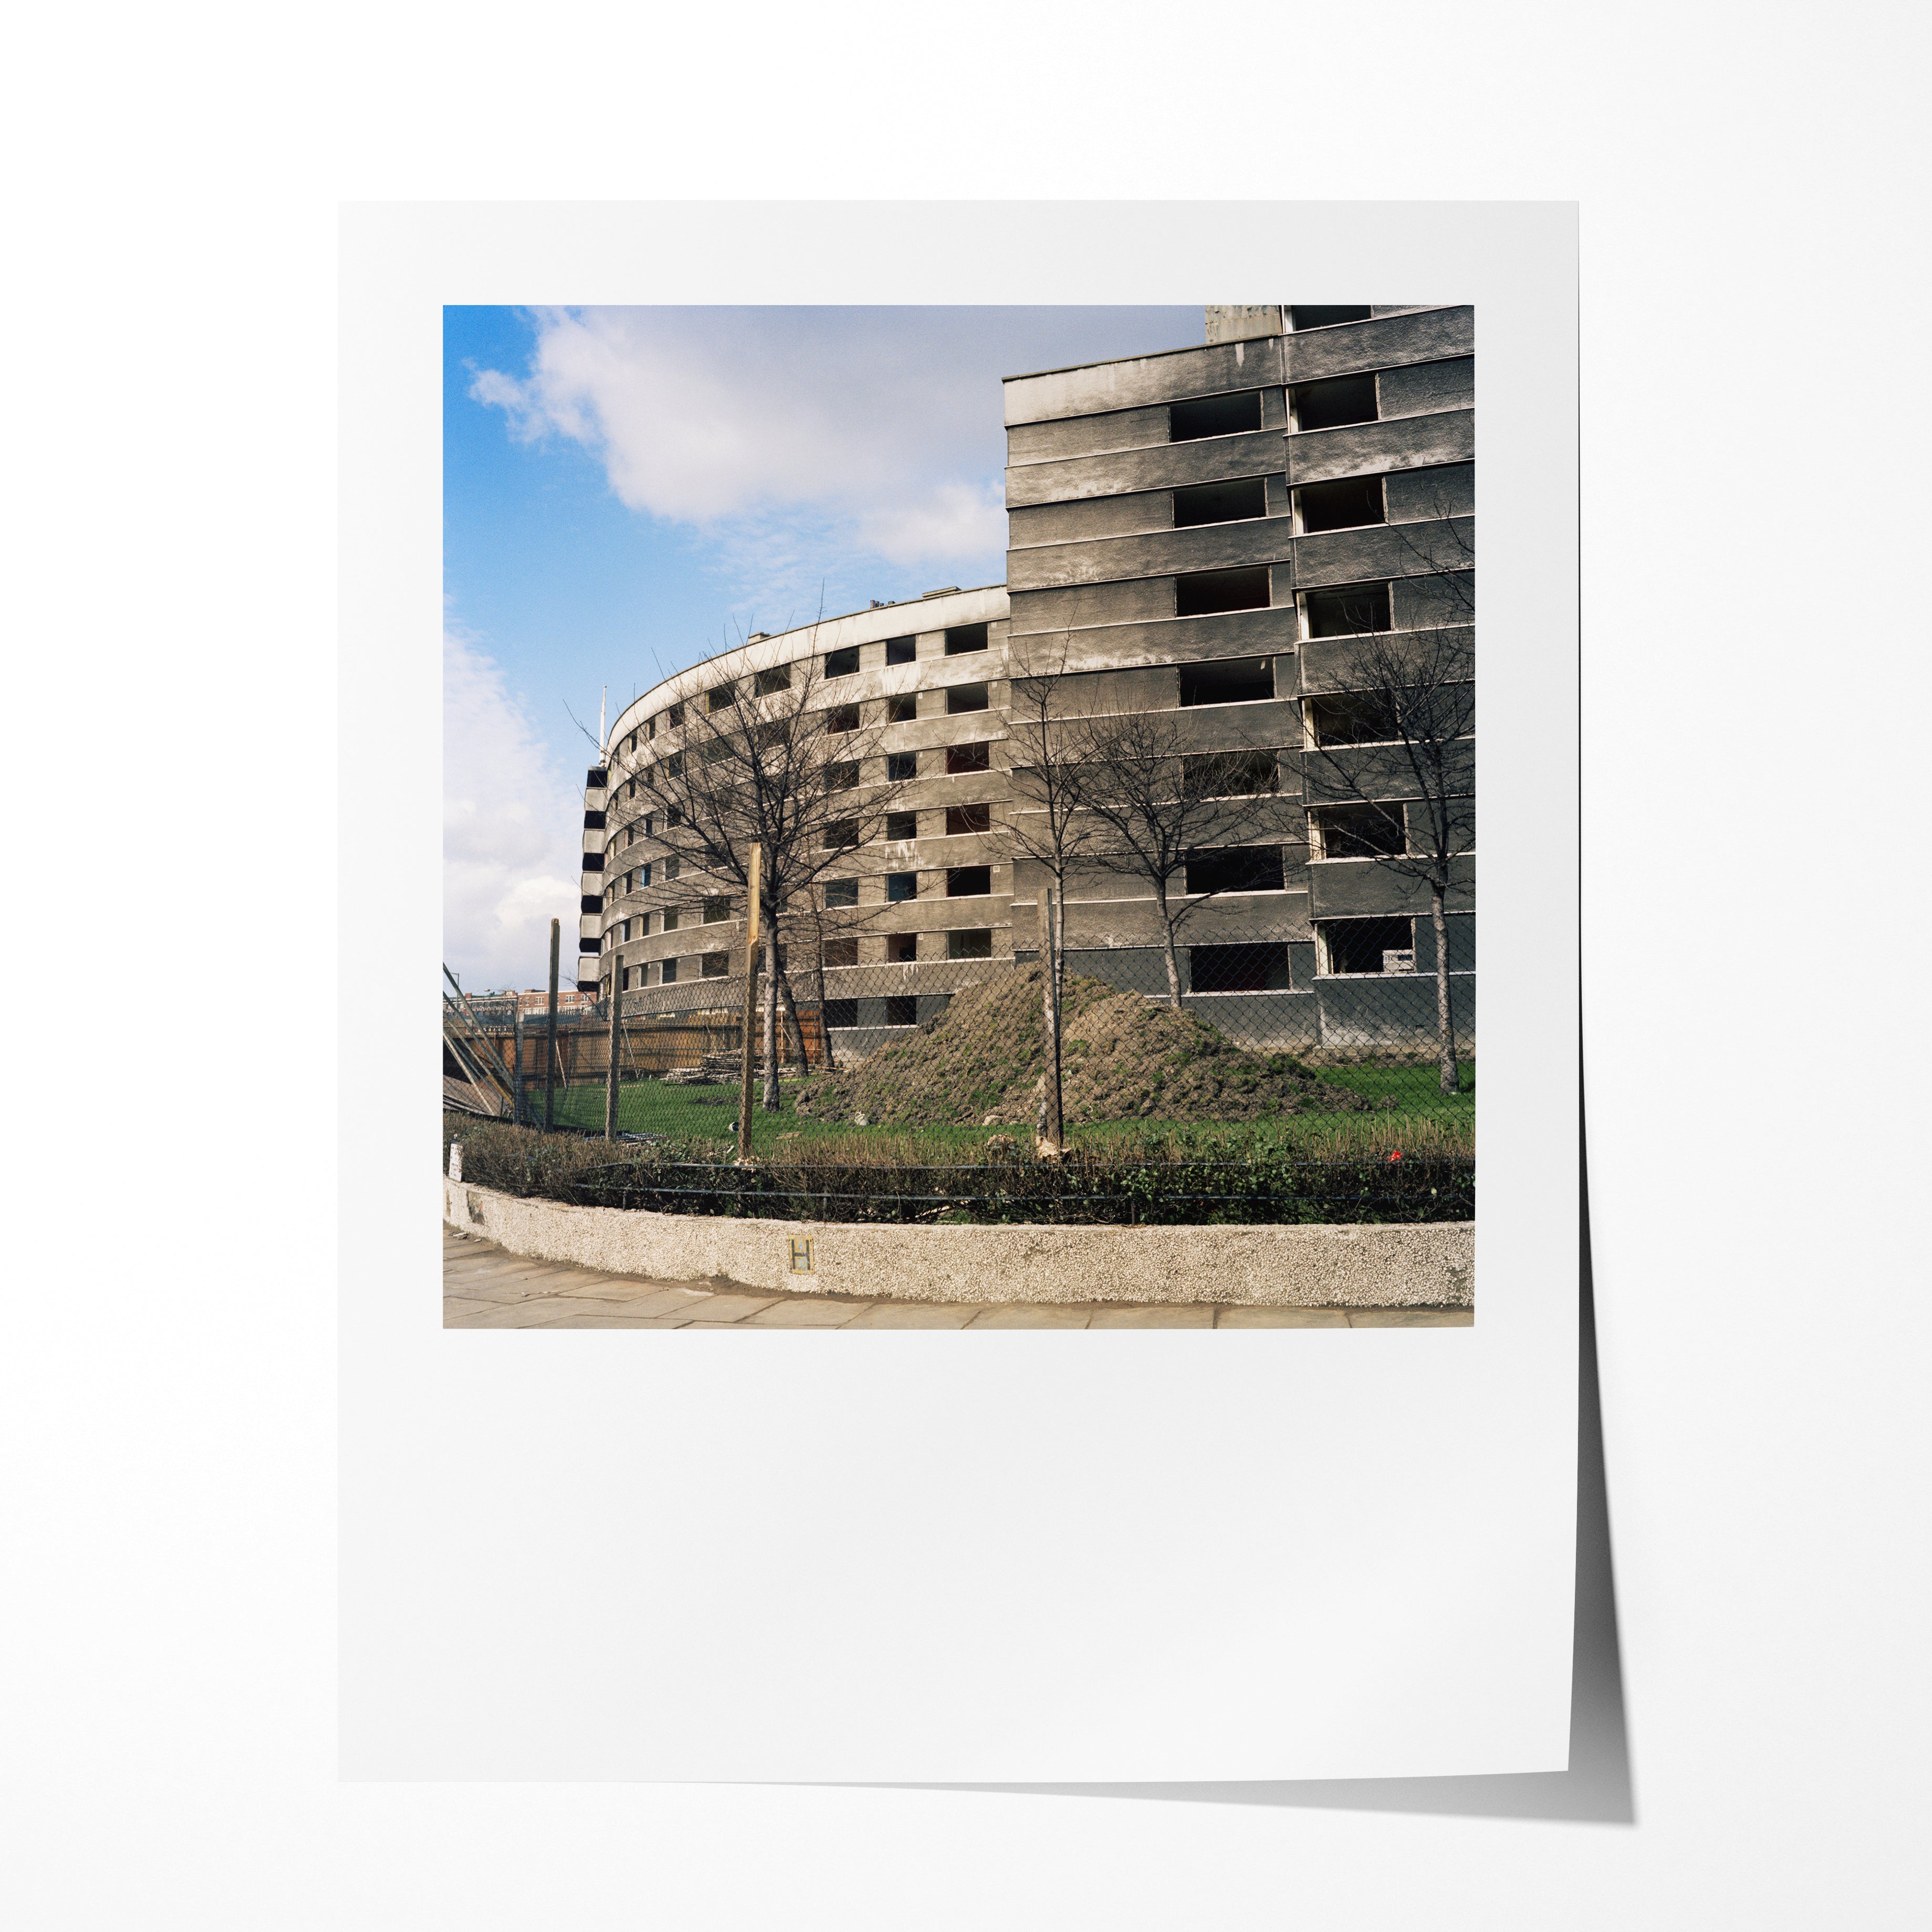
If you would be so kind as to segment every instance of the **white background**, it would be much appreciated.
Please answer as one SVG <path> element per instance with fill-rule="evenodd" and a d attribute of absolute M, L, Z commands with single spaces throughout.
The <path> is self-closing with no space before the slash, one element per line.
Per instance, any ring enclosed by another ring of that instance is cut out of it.
<path fill-rule="evenodd" d="M 1475 303 L 1480 344 L 1486 742 L 1480 949 L 1482 1192 L 1474 1330 L 1276 1331 L 1231 1348 L 1217 1336 L 1001 1336 L 982 1351 L 946 1334 L 640 1337 L 447 1334 L 441 1325 L 436 1232 L 414 1171 L 436 1135 L 434 1094 L 359 1114 L 344 1147 L 341 1352 L 341 1730 L 346 1776 L 934 1780 L 1330 1777 L 1552 1770 L 1565 1761 L 1570 1709 L 1576 1274 L 1574 245 L 1569 210 L 1146 204 L 1094 209 L 1004 206 L 351 209 L 344 226 L 343 722 L 344 1091 L 369 1093 L 436 1052 L 431 1004 L 399 1001 L 380 976 L 385 957 L 435 964 L 436 772 L 418 748 L 437 707 L 441 305 L 522 290 L 593 287 L 607 300 L 1164 300 L 1229 283 Z"/>
<path fill-rule="evenodd" d="M 1898 10 L 1652 7 L 1584 20 L 1538 8 L 1386 8 L 1345 40 L 1332 14 L 1250 20 L 1240 40 L 1177 49 L 1172 13 L 986 8 L 919 29 L 902 8 L 692 39 L 692 16 L 334 10 L 326 20 L 213 10 L 37 18 L 13 42 L 10 496 L 14 961 L 13 1233 L 1 1422 L 9 1480 L 7 1906 L 32 1926 L 1893 1926 L 1923 1917 L 1925 1264 L 1900 1222 L 1924 1139 L 1910 986 L 1923 903 L 1899 842 L 1862 830 L 1922 760 L 1922 627 L 1904 568 L 1924 526 L 1912 190 L 1918 29 Z M 1526 1817 L 1310 1808 L 1280 1790 L 1228 1802 L 776 1787 L 352 1786 L 334 1782 L 333 1144 L 302 1086 L 328 1087 L 333 226 L 338 197 L 770 193 L 1577 196 L 1583 214 L 1586 1073 L 1608 1484 L 1635 1822 L 1580 1822 L 1581 1795 L 1502 1793 Z M 179 1079 L 111 1043 L 89 1074 L 74 1036 L 101 1010 L 286 1016 L 266 990 L 313 1000 L 296 1031 Z M 313 760 L 266 814 L 242 780 L 284 737 Z M 254 1059 L 293 1067 L 280 1111 L 252 1106 Z M 58 915 L 48 966 L 26 946 Z"/>

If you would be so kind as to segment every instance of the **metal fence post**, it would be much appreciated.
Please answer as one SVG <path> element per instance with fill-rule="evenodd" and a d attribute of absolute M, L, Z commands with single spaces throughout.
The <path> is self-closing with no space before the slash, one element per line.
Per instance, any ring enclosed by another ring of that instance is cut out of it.
<path fill-rule="evenodd" d="M 550 926 L 546 1062 L 544 1072 L 544 1126 L 547 1130 L 554 1127 L 554 1083 L 556 1062 L 560 935 L 560 920 L 554 917 Z"/>
<path fill-rule="evenodd" d="M 761 844 L 754 842 L 751 847 L 746 920 L 746 953 L 738 1156 L 742 1162 L 750 1159 L 750 1125 L 753 1078 L 753 1038 L 756 1018 L 755 997 L 759 910 L 761 880 Z"/>
<path fill-rule="evenodd" d="M 1052 890 L 1043 883 L 1037 891 L 1043 1017 L 1045 1066 L 1037 1133 L 1037 1153 L 1057 1159 L 1062 1154 L 1064 1142 L 1059 1017 L 1059 976 L 1054 940 Z"/>
<path fill-rule="evenodd" d="M 605 1136 L 607 1143 L 614 1142 L 617 1128 L 619 1098 L 620 985 L 621 969 L 614 951 L 612 956 L 608 1036 L 609 1062 L 607 1073 Z"/>

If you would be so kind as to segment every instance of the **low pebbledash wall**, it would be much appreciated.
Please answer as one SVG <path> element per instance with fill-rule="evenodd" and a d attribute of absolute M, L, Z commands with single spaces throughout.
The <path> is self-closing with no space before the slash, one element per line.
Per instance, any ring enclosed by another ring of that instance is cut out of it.
<path fill-rule="evenodd" d="M 924 1226 L 791 1222 L 666 1215 L 646 1210 L 575 1206 L 516 1196 L 445 1178 L 445 1220 L 452 1227 L 489 1239 L 514 1253 L 614 1273 L 678 1281 L 722 1276 L 758 1288 L 920 1301 L 1081 1302 L 1108 1300 L 1308 1306 L 1471 1306 L 1473 1302 L 1474 1226 L 1469 1222 L 1376 1226 L 1090 1227 L 1012 1225 Z"/>

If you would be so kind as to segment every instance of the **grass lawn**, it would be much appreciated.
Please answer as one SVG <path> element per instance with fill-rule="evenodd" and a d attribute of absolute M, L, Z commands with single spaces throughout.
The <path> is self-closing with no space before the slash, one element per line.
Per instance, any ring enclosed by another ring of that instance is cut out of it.
<path fill-rule="evenodd" d="M 1448 1097 L 1436 1090 L 1434 1068 L 1324 1068 L 1320 1078 L 1376 1101 L 1394 1094 L 1397 1108 L 1366 1114 L 1317 1114 L 1256 1123 L 1185 1123 L 1154 1119 L 1084 1124 L 1069 1128 L 1070 1144 L 1100 1145 L 1147 1136 L 1175 1136 L 1204 1152 L 1216 1141 L 1290 1138 L 1306 1144 L 1310 1154 L 1337 1154 L 1402 1146 L 1445 1148 L 1473 1144 L 1474 1116 L 1474 1069 L 1464 1064 L 1460 1093 Z M 775 1114 L 754 1107 L 752 1151 L 767 1157 L 836 1142 L 848 1156 L 862 1161 L 909 1156 L 977 1161 L 982 1142 L 998 1133 L 1025 1142 L 1024 1130 L 936 1124 L 911 1132 L 902 1125 L 865 1128 L 796 1114 L 791 1083 L 786 1083 L 782 1108 Z M 670 1085 L 654 1080 L 625 1084 L 620 1090 L 619 1130 L 712 1142 L 722 1151 L 735 1148 L 736 1086 Z M 602 1131 L 606 1092 L 602 1083 L 559 1088 L 554 1096 L 556 1125 Z M 541 1090 L 529 1096 L 541 1119 Z"/>

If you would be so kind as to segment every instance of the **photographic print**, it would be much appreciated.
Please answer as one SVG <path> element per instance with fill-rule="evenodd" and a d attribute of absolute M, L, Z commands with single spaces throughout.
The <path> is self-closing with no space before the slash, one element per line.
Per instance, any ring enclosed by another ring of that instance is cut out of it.
<path fill-rule="evenodd" d="M 446 309 L 445 1323 L 451 1328 L 1191 1328 L 1462 1326 L 1473 1322 L 1475 1104 L 1474 307 L 1426 304 L 1112 308 Z"/>

